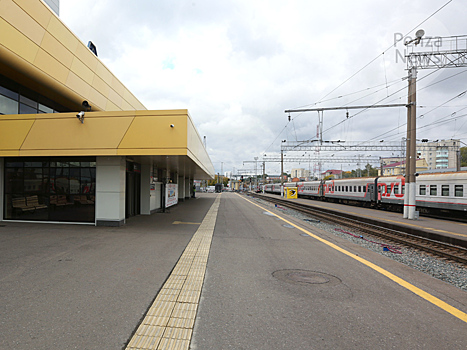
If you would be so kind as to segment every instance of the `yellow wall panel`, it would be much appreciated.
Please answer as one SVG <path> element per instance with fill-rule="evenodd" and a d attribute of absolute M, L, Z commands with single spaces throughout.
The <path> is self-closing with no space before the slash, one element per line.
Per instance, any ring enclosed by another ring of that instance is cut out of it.
<path fill-rule="evenodd" d="M 113 75 L 102 62 L 98 61 L 96 70 L 96 74 L 110 87 L 112 83 L 113 77 Z"/>
<path fill-rule="evenodd" d="M 0 151 L 11 150 L 19 150 L 34 122 L 34 118 L 30 120 L 0 120 Z"/>
<path fill-rule="evenodd" d="M 110 89 L 108 95 L 108 99 L 114 104 L 121 110 L 122 101 L 122 97 L 116 92 L 112 89 Z"/>
<path fill-rule="evenodd" d="M 73 60 L 73 56 L 71 52 L 66 48 L 56 39 L 50 34 L 46 33 L 42 41 L 41 46 L 42 49 L 53 56 L 55 58 L 68 69 L 70 68 Z"/>
<path fill-rule="evenodd" d="M 167 148 L 145 149 L 117 149 L 117 155 L 122 156 L 142 155 L 151 156 L 187 156 L 187 149 L 182 147 L 183 148 Z"/>
<path fill-rule="evenodd" d="M 66 85 L 77 93 L 83 97 L 83 99 L 86 99 L 91 89 L 90 85 L 81 79 L 74 73 L 70 71 L 69 72 L 68 77 L 66 81 Z"/>
<path fill-rule="evenodd" d="M 121 96 L 123 96 L 126 89 L 124 85 L 114 76 L 112 80 L 112 82 L 111 87 Z"/>
<path fill-rule="evenodd" d="M 96 73 L 93 78 L 92 87 L 104 96 L 107 97 L 109 92 L 110 88 Z"/>
<path fill-rule="evenodd" d="M 91 52 L 87 46 L 87 43 L 83 43 L 83 45 L 78 45 L 78 46 L 75 52 L 76 56 L 90 69 L 94 72 L 96 70 L 98 61 L 95 55 Z"/>
<path fill-rule="evenodd" d="M 49 22 L 52 16 L 54 16 L 47 6 L 41 1 L 21 0 L 13 0 L 19 6 L 44 28 L 47 28 Z"/>
<path fill-rule="evenodd" d="M 55 79 L 62 83 L 66 82 L 69 70 L 53 57 L 44 51 L 45 50 L 40 49 L 37 54 L 36 59 L 35 57 L 34 63 L 36 66 L 38 68 Z"/>
<path fill-rule="evenodd" d="M 47 27 L 47 31 L 52 35 L 60 42 L 69 50 L 74 54 L 79 44 L 81 44 L 77 37 L 75 37 L 72 33 L 59 19 L 54 16 L 52 16 Z"/>
<path fill-rule="evenodd" d="M 129 103 L 125 100 L 123 98 L 121 108 L 124 111 L 128 111 L 135 110 L 135 107 L 134 107 Z"/>
<path fill-rule="evenodd" d="M 79 59 L 75 56 L 72 61 L 71 70 L 78 76 L 83 80 L 90 85 L 93 81 L 94 76 L 94 72 L 90 69 Z"/>
<path fill-rule="evenodd" d="M 66 116 L 59 119 L 52 119 L 46 118 L 51 115 L 39 115 L 22 146 L 20 151 L 31 150 L 75 150 L 98 149 L 116 149 L 118 145 L 133 119 L 131 116 L 118 118 L 113 118 L 111 123 L 105 118 L 85 117 L 83 125 L 75 116 L 75 114 L 66 114 Z"/>
<path fill-rule="evenodd" d="M 104 110 L 106 106 L 107 102 L 107 98 L 100 93 L 98 91 L 91 87 L 90 92 L 88 97 L 88 101 L 91 105 L 92 110 Z"/>
<path fill-rule="evenodd" d="M 105 110 L 108 111 L 119 111 L 122 109 L 119 107 L 109 100 L 108 99 Z"/>
<path fill-rule="evenodd" d="M 17 55 L 29 62 L 33 62 L 40 48 L 33 42 L 27 38 L 15 28 L 7 22 L 0 17 L 0 31 L 1 39 L 0 44 Z"/>
<path fill-rule="evenodd" d="M 11 0 L 2 0 L 0 3 L 0 13 L 3 18 L 39 46 L 45 33 L 45 29 L 39 25 L 39 24 L 14 2 Z"/>
<path fill-rule="evenodd" d="M 24 157 L 41 156 L 113 156 L 118 155 L 117 150 L 113 149 L 108 150 L 102 149 L 86 149 L 84 150 L 78 149 L 74 150 L 53 150 L 53 152 L 49 152 L 42 150 L 25 150 L 17 151 L 16 154 L 8 155 L 9 156 L 20 156 Z M 3 156 L 7 156 L 6 154 Z"/>
<path fill-rule="evenodd" d="M 187 147 L 187 116 L 154 116 L 136 117 L 119 146 L 119 149 L 126 149 L 139 148 L 144 149 L 167 148 L 167 149 L 176 148 Z M 173 124 L 173 129 L 169 126 Z"/>

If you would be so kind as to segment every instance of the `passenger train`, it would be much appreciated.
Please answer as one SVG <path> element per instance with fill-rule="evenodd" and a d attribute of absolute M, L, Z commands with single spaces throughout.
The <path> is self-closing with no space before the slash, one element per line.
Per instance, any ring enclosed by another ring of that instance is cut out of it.
<path fill-rule="evenodd" d="M 303 182 L 293 182 L 285 183 L 284 187 L 297 187 L 299 197 L 315 199 L 344 204 L 357 205 L 384 209 L 394 211 L 402 211 L 404 202 L 405 178 L 401 176 L 389 176 L 385 177 L 374 177 L 339 179 Z M 459 172 L 422 174 L 416 177 L 416 193 L 417 209 L 421 214 L 463 219 L 467 221 L 467 171 Z M 280 194 L 280 184 L 266 184 L 263 192 Z"/>

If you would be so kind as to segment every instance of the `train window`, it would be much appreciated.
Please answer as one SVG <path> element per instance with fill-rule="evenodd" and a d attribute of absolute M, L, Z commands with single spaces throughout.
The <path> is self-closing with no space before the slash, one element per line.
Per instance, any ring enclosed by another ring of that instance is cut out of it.
<path fill-rule="evenodd" d="M 463 185 L 455 185 L 455 197 L 463 197 Z"/>
<path fill-rule="evenodd" d="M 362 192 L 361 187 L 362 186 L 358 186 L 358 192 Z"/>
<path fill-rule="evenodd" d="M 399 192 L 399 185 L 397 184 L 398 185 L 394 185 L 394 194 L 398 194 Z"/>
<path fill-rule="evenodd" d="M 345 186 L 345 192 L 348 192 L 348 186 Z"/>
<path fill-rule="evenodd" d="M 426 185 L 420 185 L 419 188 L 419 194 L 422 195 L 426 195 Z"/>
<path fill-rule="evenodd" d="M 366 186 L 363 186 L 363 192 L 366 193 Z"/>
<path fill-rule="evenodd" d="M 449 185 L 442 185 L 441 191 L 441 195 L 444 196 L 449 196 Z"/>
<path fill-rule="evenodd" d="M 388 186 L 386 188 L 386 193 L 389 194 L 390 194 L 391 190 L 391 188 L 392 187 Z"/>
<path fill-rule="evenodd" d="M 437 194 L 437 186 L 435 185 L 431 185 L 430 188 L 430 196 L 436 196 Z"/>
<path fill-rule="evenodd" d="M 405 186 L 406 185 L 402 186 L 402 194 L 405 194 Z"/>

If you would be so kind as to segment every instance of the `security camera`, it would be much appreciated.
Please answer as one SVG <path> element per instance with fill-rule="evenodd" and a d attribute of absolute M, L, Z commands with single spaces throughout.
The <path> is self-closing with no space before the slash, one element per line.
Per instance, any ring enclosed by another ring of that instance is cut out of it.
<path fill-rule="evenodd" d="M 174 128 L 174 124 L 171 124 L 170 127 L 173 128 Z"/>
<path fill-rule="evenodd" d="M 84 117 L 85 113 L 84 111 L 80 111 L 76 116 L 81 122 L 82 124 L 84 121 Z"/>

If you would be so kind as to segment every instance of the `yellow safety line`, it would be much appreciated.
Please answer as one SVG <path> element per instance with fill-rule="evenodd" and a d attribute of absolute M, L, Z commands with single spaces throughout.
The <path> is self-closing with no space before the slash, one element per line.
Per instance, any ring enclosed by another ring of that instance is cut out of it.
<path fill-rule="evenodd" d="M 428 293 L 404 280 L 384 269 L 332 243 L 302 228 L 282 217 L 271 211 L 266 209 L 255 203 L 239 195 L 242 198 L 254 205 L 270 213 L 280 219 L 312 237 L 334 249 L 358 261 L 383 275 L 407 289 L 424 299 L 458 318 L 467 323 L 467 314 L 460 310 L 450 305 L 436 297 Z"/>
<path fill-rule="evenodd" d="M 137 330 L 128 344 L 126 350 L 153 350 L 172 349 L 187 350 L 189 349 L 204 278 L 221 195 L 219 194 L 194 235 L 190 241 L 172 272 L 155 299 Z"/>
<path fill-rule="evenodd" d="M 176 225 L 181 224 L 196 225 L 200 225 L 201 223 L 190 222 L 174 221 L 173 224 Z"/>

